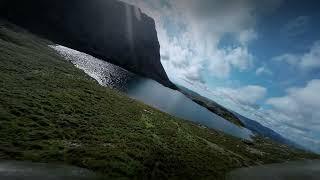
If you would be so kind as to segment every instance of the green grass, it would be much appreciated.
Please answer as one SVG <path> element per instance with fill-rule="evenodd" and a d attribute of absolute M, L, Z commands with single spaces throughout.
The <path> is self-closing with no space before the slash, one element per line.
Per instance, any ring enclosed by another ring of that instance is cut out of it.
<path fill-rule="evenodd" d="M 235 168 L 252 165 L 290 160 L 309 159 L 319 158 L 318 155 L 292 149 L 261 138 L 257 138 L 255 144 L 250 146 L 235 138 L 191 123 L 171 116 L 134 100 L 121 93 L 111 89 L 99 86 L 95 81 L 63 59 L 47 46 L 50 42 L 43 40 L 1 21 L 0 26 L 0 159 L 24 160 L 38 162 L 48 162 L 63 163 L 83 167 L 106 174 L 107 177 L 148 178 L 199 178 L 224 179 L 225 173 Z"/>

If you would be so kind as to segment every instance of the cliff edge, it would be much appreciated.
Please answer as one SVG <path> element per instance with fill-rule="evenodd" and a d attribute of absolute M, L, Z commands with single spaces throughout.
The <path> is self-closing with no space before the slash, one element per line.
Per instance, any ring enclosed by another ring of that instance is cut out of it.
<path fill-rule="evenodd" d="M 143 13 L 137 8 L 133 6 L 119 1 L 113 0 L 56 0 L 52 1 L 34 0 L 23 1 L 19 0 L 2 0 L 0 7 L 0 16 L 28 30 L 33 33 L 48 39 L 58 44 L 78 50 L 120 66 L 132 72 L 155 80 L 168 87 L 175 88 L 175 86 L 168 78 L 160 61 L 160 47 L 157 36 L 154 20 Z"/>

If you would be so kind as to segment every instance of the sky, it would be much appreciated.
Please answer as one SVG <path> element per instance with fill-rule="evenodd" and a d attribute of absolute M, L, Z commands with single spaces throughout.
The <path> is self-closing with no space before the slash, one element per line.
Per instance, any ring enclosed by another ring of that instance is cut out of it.
<path fill-rule="evenodd" d="M 154 18 L 161 48 L 161 61 L 171 81 L 177 84 L 185 86 L 243 115 L 255 120 L 277 132 L 287 138 L 314 151 L 320 152 L 320 20 L 320 3 L 315 0 L 219 0 L 121 0 L 139 7 L 145 13 Z"/>

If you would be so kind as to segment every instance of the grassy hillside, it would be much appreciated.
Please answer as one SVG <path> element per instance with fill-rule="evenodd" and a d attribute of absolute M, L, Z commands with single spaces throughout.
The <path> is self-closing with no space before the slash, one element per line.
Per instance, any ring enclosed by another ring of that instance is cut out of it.
<path fill-rule="evenodd" d="M 264 163 L 278 162 L 308 158 L 319 158 L 319 156 L 286 147 L 258 137 L 253 145 L 247 145 L 240 140 L 171 116 L 134 100 L 119 92 L 99 86 L 94 80 L 57 55 L 54 51 L 47 47 L 48 42 L 33 36 L 7 23 L 1 22 L 0 27 L 0 159 L 6 159 L 25 160 L 37 162 L 56 162 L 74 165 L 105 173 L 107 177 L 152 178 L 170 178 L 174 177 L 223 179 L 226 172 L 235 168 Z"/>

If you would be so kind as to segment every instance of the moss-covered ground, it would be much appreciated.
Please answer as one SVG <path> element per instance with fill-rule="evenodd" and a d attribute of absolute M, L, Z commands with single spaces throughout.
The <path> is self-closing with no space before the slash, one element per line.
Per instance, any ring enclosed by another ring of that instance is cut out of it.
<path fill-rule="evenodd" d="M 41 162 L 49 162 L 69 164 L 87 168 L 104 174 L 108 177 L 143 178 L 174 178 L 197 179 L 201 178 L 216 179 L 224 179 L 225 173 L 236 168 L 252 165 L 292 160 L 320 158 L 318 155 L 290 148 L 262 138 L 256 138 L 254 145 L 249 145 L 238 139 L 171 116 L 127 97 L 126 95 L 111 89 L 99 86 L 98 83 L 63 59 L 47 46 L 50 42 L 34 36 L 1 20 L 0 27 L 0 159 L 7 159 Z"/>

